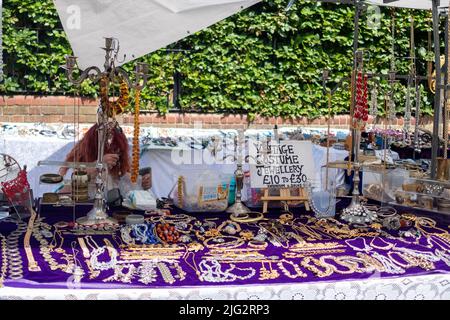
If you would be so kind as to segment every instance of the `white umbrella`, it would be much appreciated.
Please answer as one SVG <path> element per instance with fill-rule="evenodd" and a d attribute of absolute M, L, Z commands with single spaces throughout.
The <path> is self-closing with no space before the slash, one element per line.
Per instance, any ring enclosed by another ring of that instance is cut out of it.
<path fill-rule="evenodd" d="M 92 66 L 103 67 L 104 59 L 104 53 L 100 48 L 104 46 L 104 38 L 111 36 L 120 40 L 120 54 L 127 55 L 122 63 L 133 60 L 177 41 L 209 26 L 262 0 L 54 0 L 62 24 L 75 55 L 78 57 L 78 66 L 82 69 Z"/>

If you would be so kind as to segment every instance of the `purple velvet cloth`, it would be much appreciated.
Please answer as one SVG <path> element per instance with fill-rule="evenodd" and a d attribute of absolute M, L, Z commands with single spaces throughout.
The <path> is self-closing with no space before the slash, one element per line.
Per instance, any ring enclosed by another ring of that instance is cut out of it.
<path fill-rule="evenodd" d="M 272 280 L 258 280 L 261 263 L 239 263 L 235 265 L 239 268 L 254 267 L 257 273 L 250 279 L 231 282 L 220 283 L 200 281 L 194 271 L 182 259 L 180 263 L 181 267 L 187 273 L 185 281 L 176 281 L 172 286 L 164 282 L 158 270 L 158 277 L 156 281 L 148 285 L 144 285 L 137 281 L 138 277 L 128 284 L 117 282 L 103 282 L 102 280 L 112 275 L 112 270 L 102 271 L 97 279 L 89 279 L 86 264 L 77 241 L 78 259 L 85 271 L 80 288 L 125 288 L 148 287 L 188 287 L 218 285 L 264 285 L 274 283 L 292 283 L 318 281 L 337 281 L 355 279 L 364 279 L 380 277 L 407 276 L 420 275 L 436 273 L 446 273 L 450 271 L 450 267 L 442 261 L 435 262 L 435 270 L 428 271 L 415 267 L 407 269 L 404 274 L 398 275 L 377 272 L 367 273 L 355 273 L 348 275 L 334 273 L 330 276 L 322 278 L 317 277 L 313 273 L 301 266 L 301 270 L 306 273 L 308 277 L 293 279 L 285 276 L 278 268 L 276 262 L 271 266 L 279 271 L 280 276 Z M 31 242 L 35 259 L 42 270 L 38 272 L 30 272 L 27 268 L 22 236 L 19 242 L 20 249 L 24 263 L 24 277 L 20 280 L 6 280 L 4 285 L 13 287 L 40 288 L 74 288 L 70 280 L 71 275 L 58 270 L 52 271 L 39 253 L 39 243 L 32 237 Z M 39 213 L 46 223 L 52 224 L 61 221 L 73 221 L 73 208 L 42 206 Z M 396 243 L 397 247 L 404 247 L 431 252 L 440 247 L 428 248 L 419 245 L 427 245 L 426 240 L 423 236 L 418 245 L 414 244 L 407 245 L 403 242 L 390 239 L 383 239 L 390 243 Z M 278 256 L 283 259 L 282 254 L 286 249 L 273 246 L 270 242 L 268 246 L 263 252 L 266 256 Z M 356 256 L 357 251 L 347 246 L 344 240 L 331 239 L 326 241 L 340 242 L 346 246 L 344 253 L 334 253 L 331 255 L 349 255 Z M 437 226 L 448 231 L 449 219 L 443 216 L 433 215 L 432 218 L 438 222 Z M 0 233 L 6 236 L 14 229 L 15 224 L 7 222 L 0 222 Z M 76 240 L 76 236 L 64 235 L 64 247 L 68 253 L 72 253 L 71 243 Z M 228 214 L 213 214 L 197 216 L 200 219 L 204 218 L 219 217 L 217 224 L 228 218 Z M 83 216 L 91 208 L 87 207 L 76 207 L 76 217 Z M 103 245 L 103 238 L 108 237 L 115 246 L 116 244 L 110 236 L 94 236 L 97 243 Z M 197 264 L 201 261 L 201 256 L 205 254 L 208 249 L 195 253 L 195 260 Z M 309 215 L 312 213 L 306 213 L 300 209 L 295 209 L 295 217 L 302 215 Z M 59 262 L 64 263 L 60 254 L 51 254 Z M 242 229 L 250 229 L 256 233 L 257 230 L 253 227 L 242 224 Z M 267 217 L 278 218 L 279 212 L 271 212 Z M 299 265 L 301 258 L 288 259 Z M 106 254 L 99 258 L 108 262 L 109 258 Z M 244 272 L 232 271 L 237 274 L 242 275 L 248 274 L 248 270 Z M 386 251 L 376 249 L 381 254 L 386 256 Z M 223 264 L 222 269 L 228 269 L 229 264 Z M 371 238 L 366 238 L 366 242 L 370 244 Z M 341 201 L 340 206 L 345 205 L 346 201 Z M 378 246 L 383 246 L 382 242 L 377 242 Z M 426 213 L 417 211 L 417 215 Z M 58 246 L 61 239 L 56 239 Z M 285 265 L 292 272 L 292 267 Z M 269 268 L 266 262 L 264 267 Z M 396 235 L 398 231 L 391 234 Z"/>

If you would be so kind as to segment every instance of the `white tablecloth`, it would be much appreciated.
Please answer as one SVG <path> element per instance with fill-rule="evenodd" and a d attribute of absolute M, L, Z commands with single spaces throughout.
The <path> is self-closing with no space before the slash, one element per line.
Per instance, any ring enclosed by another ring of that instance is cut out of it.
<path fill-rule="evenodd" d="M 153 177 L 153 191 L 157 197 L 166 197 L 175 183 L 177 175 L 194 170 L 206 170 L 224 173 L 233 174 L 236 167 L 229 158 L 226 163 L 214 164 L 214 158 L 208 150 L 198 150 L 194 149 L 184 150 L 162 147 L 153 147 L 142 155 L 140 161 L 140 168 L 151 166 Z M 64 161 L 66 155 L 70 151 L 74 144 L 74 140 L 63 139 L 56 137 L 47 137 L 39 136 L 27 137 L 5 136 L 0 138 L 0 153 L 6 153 L 16 159 L 21 166 L 27 165 L 30 184 L 33 189 L 35 197 L 39 197 L 45 192 L 52 192 L 57 186 L 39 184 L 39 177 L 44 173 L 57 173 L 58 167 L 43 166 L 38 168 L 37 164 L 39 160 L 47 160 Z M 313 148 L 313 154 L 316 170 L 316 180 L 320 181 L 320 170 L 322 166 L 326 164 L 326 148 L 314 145 Z M 344 160 L 348 155 L 347 151 L 332 149 L 331 147 L 330 152 L 330 161 Z M 190 155 L 193 164 L 179 164 L 178 161 L 186 153 Z M 342 184 L 344 177 L 342 171 L 334 176 L 338 185 Z M 220 155 L 216 158 L 222 160 Z"/>
<path fill-rule="evenodd" d="M 182 300 L 186 299 L 197 300 L 207 299 L 211 300 L 261 300 L 265 299 L 282 300 L 446 300 L 450 299 L 450 275 L 437 275 L 417 276 L 393 278 L 373 278 L 366 280 L 358 280 L 335 282 L 314 282 L 299 284 L 236 286 L 230 285 L 206 287 L 200 287 L 145 289 L 100 289 L 96 290 L 84 289 L 28 289 L 4 287 L 0 289 L 0 300 L 19 300 L 23 299 L 46 300 L 127 300 L 131 299 L 138 300 L 160 299 L 167 300 Z"/>

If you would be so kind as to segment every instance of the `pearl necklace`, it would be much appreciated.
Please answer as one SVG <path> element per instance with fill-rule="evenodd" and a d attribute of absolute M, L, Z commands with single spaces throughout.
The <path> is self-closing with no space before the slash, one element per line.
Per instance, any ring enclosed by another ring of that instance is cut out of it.
<path fill-rule="evenodd" d="M 391 274 L 401 274 L 405 273 L 405 270 L 396 264 L 390 259 L 382 255 L 377 252 L 372 252 L 372 257 L 380 261 L 382 264 L 384 268 L 384 272 Z"/>
<path fill-rule="evenodd" d="M 3 283 L 6 277 L 7 269 L 8 265 L 7 256 L 7 252 L 6 237 L 1 234 L 0 233 L 1 247 L 1 253 L 2 253 L 1 257 L 2 263 L 0 271 L 0 288 L 3 287 Z"/>
<path fill-rule="evenodd" d="M 450 266 L 450 254 L 447 253 L 443 250 L 436 249 L 435 251 L 435 255 L 441 259 L 447 266 Z"/>
<path fill-rule="evenodd" d="M 294 263 L 294 262 L 283 259 L 277 263 L 277 265 L 284 275 L 292 279 L 295 279 L 299 277 L 307 277 L 307 274 L 302 271 L 299 266 Z M 295 272 L 292 274 L 289 270 L 288 271 L 284 265 L 284 263 L 292 266 Z"/>
<path fill-rule="evenodd" d="M 117 258 L 118 254 L 116 249 L 111 247 L 102 246 L 102 247 L 97 248 L 92 251 L 90 261 L 91 267 L 95 270 L 106 270 L 113 269 L 114 267 L 117 263 Z M 100 262 L 98 261 L 98 257 L 106 251 L 107 249 L 112 259 L 108 262 Z"/>
<path fill-rule="evenodd" d="M 368 245 L 367 244 L 365 238 L 359 237 L 358 237 L 351 240 L 345 240 L 345 243 L 354 250 L 357 251 L 363 251 L 367 252 L 372 250 L 372 247 Z M 362 248 L 357 247 L 351 244 L 350 241 L 354 241 L 358 239 L 362 239 L 364 247 Z"/>
<path fill-rule="evenodd" d="M 136 272 L 136 267 L 132 264 L 124 264 L 120 265 L 116 264 L 114 267 L 114 274 L 111 276 L 103 280 L 103 282 L 118 281 L 125 283 L 131 283 L 132 279 L 133 279 Z M 126 270 L 125 272 L 123 271 Z"/>
<path fill-rule="evenodd" d="M 131 228 L 131 226 L 125 226 L 120 229 L 121 234 L 121 237 L 124 243 L 128 245 L 133 244 L 135 244 L 135 240 L 130 236 Z"/>
<path fill-rule="evenodd" d="M 413 256 L 424 259 L 431 262 L 436 262 L 441 260 L 440 257 L 438 257 L 431 252 L 424 252 L 407 248 L 399 247 L 395 247 L 394 250 L 396 250 L 407 253 Z"/>
<path fill-rule="evenodd" d="M 139 272 L 140 277 L 138 281 L 142 283 L 147 285 L 148 284 L 156 281 L 157 277 L 156 268 L 156 263 L 152 261 L 144 261 L 146 262 L 142 262 L 138 269 L 138 274 Z"/>
<path fill-rule="evenodd" d="M 240 280 L 244 280 L 248 279 L 252 277 L 256 274 L 256 270 L 253 268 L 236 268 L 236 266 L 230 263 L 230 268 L 226 269 L 227 270 L 222 271 L 220 263 L 216 260 L 211 259 L 209 260 L 203 260 L 199 263 L 198 267 L 201 273 L 203 280 L 210 282 L 232 282 L 238 279 Z M 250 271 L 246 276 L 240 276 L 230 272 L 234 269 L 242 271 Z M 209 262 L 212 265 L 208 265 Z"/>

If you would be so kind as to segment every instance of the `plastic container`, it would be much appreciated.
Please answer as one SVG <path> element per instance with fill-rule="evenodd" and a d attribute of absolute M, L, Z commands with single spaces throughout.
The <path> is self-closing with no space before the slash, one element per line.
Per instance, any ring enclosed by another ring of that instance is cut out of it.
<path fill-rule="evenodd" d="M 176 176 L 176 182 L 169 196 L 172 199 L 175 206 L 188 212 L 223 212 L 228 208 L 229 202 L 230 185 L 233 175 L 229 174 L 221 174 L 213 171 L 205 170 L 193 170 L 188 173 Z"/>

